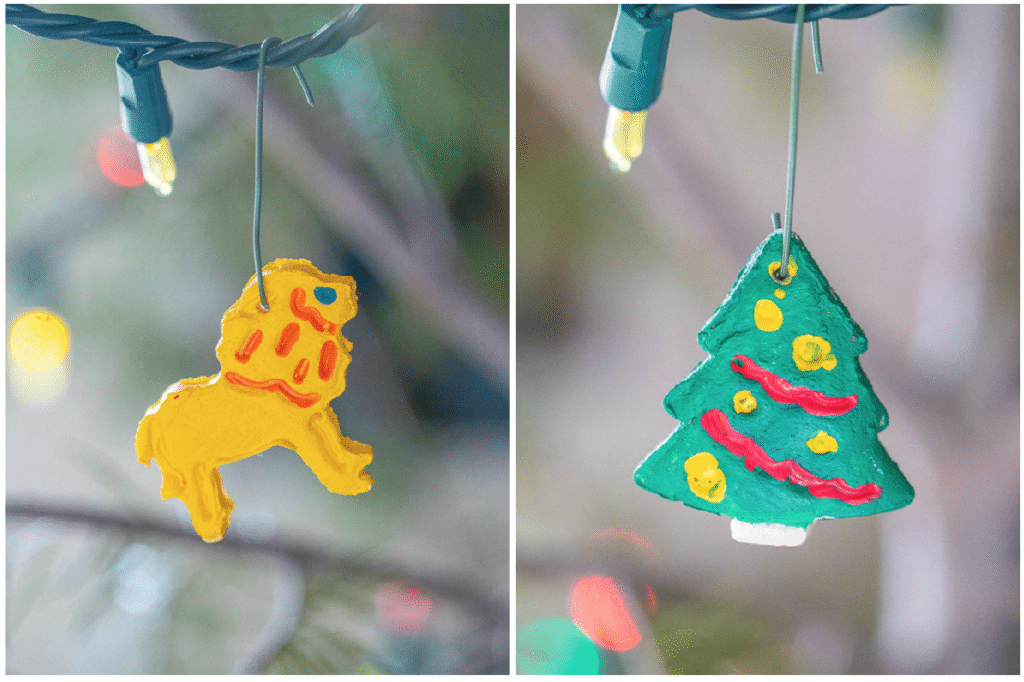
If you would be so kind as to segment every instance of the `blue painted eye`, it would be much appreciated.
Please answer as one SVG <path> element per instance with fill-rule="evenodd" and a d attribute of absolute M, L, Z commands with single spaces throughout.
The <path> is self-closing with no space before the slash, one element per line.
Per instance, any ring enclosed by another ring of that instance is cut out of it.
<path fill-rule="evenodd" d="M 314 297 L 322 304 L 329 305 L 337 300 L 337 293 L 334 288 L 326 287 L 316 287 L 314 290 Z"/>

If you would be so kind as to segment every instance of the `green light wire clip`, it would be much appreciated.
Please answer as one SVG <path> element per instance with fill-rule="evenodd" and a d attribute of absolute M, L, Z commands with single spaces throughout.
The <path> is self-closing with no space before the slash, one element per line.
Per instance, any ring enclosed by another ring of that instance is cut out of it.
<path fill-rule="evenodd" d="M 821 53 L 819 45 L 818 20 L 823 18 L 854 19 L 870 16 L 886 9 L 890 5 L 856 5 L 852 4 L 814 5 L 725 4 L 719 5 L 625 4 L 618 6 L 611 38 L 599 76 L 600 90 L 609 108 L 603 147 L 613 170 L 625 173 L 642 152 L 647 110 L 657 99 L 661 91 L 673 16 L 676 12 L 692 9 L 713 17 L 737 20 L 764 18 L 779 22 L 800 24 L 806 21 L 811 24 L 816 71 L 822 73 Z"/>
<path fill-rule="evenodd" d="M 609 106 L 604 147 L 612 168 L 623 173 L 629 170 L 633 160 L 639 157 L 642 151 L 647 110 L 660 94 L 672 24 L 672 13 L 660 18 L 648 17 L 649 5 L 619 5 L 611 38 L 600 73 L 599 81 L 601 92 Z"/>
<path fill-rule="evenodd" d="M 158 63 L 144 68 L 138 67 L 137 60 L 140 54 L 137 50 L 121 49 L 115 61 L 123 131 L 136 141 L 143 174 L 147 182 L 162 196 L 167 196 L 171 193 L 176 175 L 176 170 L 169 141 L 172 125 L 172 118 L 161 76 Z"/>

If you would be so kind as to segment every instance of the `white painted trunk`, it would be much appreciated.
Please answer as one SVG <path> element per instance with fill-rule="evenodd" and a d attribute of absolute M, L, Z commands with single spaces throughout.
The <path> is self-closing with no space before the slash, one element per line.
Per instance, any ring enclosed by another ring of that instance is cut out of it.
<path fill-rule="evenodd" d="M 749 523 L 740 521 L 736 519 L 731 519 L 731 530 L 733 539 L 739 542 L 762 545 L 791 547 L 800 546 L 804 543 L 811 527 L 805 528 L 788 526 L 776 523 Z"/>

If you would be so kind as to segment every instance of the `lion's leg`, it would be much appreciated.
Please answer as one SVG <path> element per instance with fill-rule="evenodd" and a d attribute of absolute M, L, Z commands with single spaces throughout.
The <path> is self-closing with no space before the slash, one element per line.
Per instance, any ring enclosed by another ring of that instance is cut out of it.
<path fill-rule="evenodd" d="M 296 451 L 310 469 L 315 473 L 322 484 L 334 493 L 353 495 L 368 491 L 374 482 L 373 478 L 362 469 L 372 461 L 372 447 L 341 436 L 337 416 L 326 406 L 312 417 L 299 438 L 292 438 Z"/>
<path fill-rule="evenodd" d="M 189 511 L 193 525 L 197 533 L 207 542 L 215 542 L 223 538 L 227 530 L 234 503 L 224 491 L 218 469 L 198 462 L 192 469 L 191 475 L 176 496 L 184 502 Z"/>
<path fill-rule="evenodd" d="M 138 461 L 148 467 L 155 458 L 160 469 L 162 477 L 161 494 L 163 500 L 179 496 L 186 482 L 186 475 L 179 467 L 172 464 L 172 458 L 168 456 L 168 447 L 164 435 L 164 420 L 157 414 L 149 414 L 141 421 L 137 432 L 135 445 Z"/>

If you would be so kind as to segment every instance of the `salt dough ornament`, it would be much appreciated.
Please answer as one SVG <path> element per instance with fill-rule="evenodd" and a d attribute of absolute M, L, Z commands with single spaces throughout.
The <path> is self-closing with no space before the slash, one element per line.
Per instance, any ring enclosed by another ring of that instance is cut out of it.
<path fill-rule="evenodd" d="M 681 422 L 674 432 L 639 465 L 634 474 L 635 483 L 647 490 L 695 508 L 730 517 L 733 538 L 741 542 L 782 546 L 800 546 L 814 520 L 876 514 L 902 508 L 912 501 L 915 492 L 876 437 L 888 425 L 888 416 L 856 359 L 867 349 L 867 340 L 796 234 L 791 236 L 787 280 L 780 282 L 772 276 L 779 268 L 782 233 L 776 230 L 759 246 L 727 296 L 698 335 L 698 342 L 709 354 L 664 400 L 665 409 Z"/>
<path fill-rule="evenodd" d="M 352 495 L 368 491 L 375 480 L 362 469 L 372 461 L 372 448 L 342 436 L 338 421 L 328 402 L 345 391 L 345 371 L 351 360 L 351 343 L 341 335 L 341 326 L 356 315 L 355 283 L 352 277 L 324 274 L 306 260 L 277 259 L 262 269 L 269 311 L 261 306 L 255 275 L 247 283 L 239 300 L 225 312 L 216 352 L 222 371 L 215 376 L 185 379 L 169 387 L 158 402 L 150 407 L 139 425 L 135 445 L 139 461 L 147 466 L 154 458 L 162 470 L 162 498 L 179 497 L 188 508 L 196 532 L 207 542 L 219 541 L 226 533 L 234 503 L 223 489 L 218 466 L 257 454 L 277 444 L 295 451 L 331 492 Z"/>

